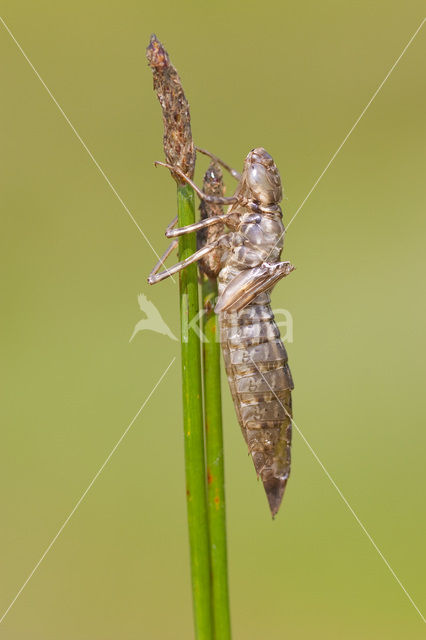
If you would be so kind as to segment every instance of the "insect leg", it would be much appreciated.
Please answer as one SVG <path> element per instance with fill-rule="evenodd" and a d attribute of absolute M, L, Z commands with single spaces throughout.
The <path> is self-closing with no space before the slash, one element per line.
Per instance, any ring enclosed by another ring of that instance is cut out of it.
<path fill-rule="evenodd" d="M 241 173 L 231 167 L 215 155 L 208 151 L 199 147 L 196 147 L 196 151 L 201 153 L 209 157 L 216 162 L 226 169 L 233 177 L 239 181 L 241 180 Z"/>
<path fill-rule="evenodd" d="M 178 220 L 178 216 L 175 216 L 171 222 L 169 224 L 166 229 L 166 234 L 176 225 Z"/>
<path fill-rule="evenodd" d="M 178 246 L 178 240 L 173 240 L 169 246 L 163 254 L 160 259 L 155 265 L 151 271 L 148 280 L 156 274 L 162 266 L 165 266 L 164 262 L 168 257 Z M 167 274 L 170 275 L 170 271 L 167 271 Z"/>
<path fill-rule="evenodd" d="M 172 252 L 172 251 L 176 249 L 178 245 L 177 241 L 171 243 L 164 253 L 163 255 L 153 268 L 151 272 L 150 271 L 150 276 L 156 274 L 161 267 L 161 266 L 165 266 L 164 263 L 167 258 Z M 178 216 L 175 216 L 169 224 L 166 229 L 166 234 L 176 225 L 178 220 Z"/>
<path fill-rule="evenodd" d="M 222 243 L 223 241 L 228 239 L 228 234 L 224 234 L 216 240 L 216 241 L 206 245 L 184 260 L 163 271 L 158 274 L 153 270 L 148 278 L 148 284 L 154 284 L 183 269 L 189 265 L 199 260 Z M 172 244 L 179 242 L 174 240 Z"/>
<path fill-rule="evenodd" d="M 237 196 L 228 197 L 216 196 L 205 194 L 191 179 L 187 177 L 179 167 L 158 161 L 156 161 L 153 163 L 157 166 L 161 166 L 165 167 L 169 169 L 181 177 L 181 179 L 188 183 L 194 190 L 201 199 L 209 203 L 213 204 L 217 204 L 226 205 L 235 203 L 240 200 Z"/>
<path fill-rule="evenodd" d="M 226 213 L 219 216 L 215 216 L 210 218 L 206 218 L 200 221 L 186 226 L 173 229 L 167 229 L 165 235 L 169 238 L 173 238 L 205 228 L 221 222 L 226 222 L 226 218 L 232 214 L 230 213 Z"/>

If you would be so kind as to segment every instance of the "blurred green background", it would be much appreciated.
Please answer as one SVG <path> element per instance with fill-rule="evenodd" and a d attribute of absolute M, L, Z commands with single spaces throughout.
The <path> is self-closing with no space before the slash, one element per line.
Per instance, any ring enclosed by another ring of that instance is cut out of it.
<path fill-rule="evenodd" d="M 179 344 L 155 333 L 140 333 L 129 343 L 134 326 L 142 316 L 136 295 L 146 293 L 176 334 L 179 320 L 176 286 L 169 280 L 149 290 L 145 280 L 156 258 L 4 28 L 0 25 L 1 70 L 2 338 L 0 609 L 5 610 L 172 358 L 179 355 Z M 143 53 L 153 30 L 165 44 L 180 73 L 191 105 L 194 139 L 238 168 L 251 147 L 266 146 L 280 167 L 286 192 L 285 220 L 289 220 L 422 20 L 422 2 L 170 2 L 5 2 L 0 13 L 158 252 L 167 246 L 162 230 L 175 214 L 175 188 L 166 171 L 154 169 L 152 160 L 162 158 L 162 121 Z M 274 290 L 274 306 L 292 311 L 295 341 L 287 346 L 296 386 L 294 395 L 295 421 L 421 610 L 426 609 L 425 560 L 425 328 L 426 222 L 421 205 L 424 192 L 425 31 L 424 27 L 290 228 L 284 254 L 298 269 Z M 193 637 L 186 529 L 179 364 L 177 360 L 0 627 L 0 637 L 10 640 L 167 640 Z M 391 639 L 424 637 L 425 625 L 299 435 L 295 434 L 292 476 L 279 517 L 272 523 L 264 494 L 248 458 L 224 379 L 224 411 L 232 614 L 235 639 Z M 196 175 L 199 183 L 206 163 L 201 159 Z"/>

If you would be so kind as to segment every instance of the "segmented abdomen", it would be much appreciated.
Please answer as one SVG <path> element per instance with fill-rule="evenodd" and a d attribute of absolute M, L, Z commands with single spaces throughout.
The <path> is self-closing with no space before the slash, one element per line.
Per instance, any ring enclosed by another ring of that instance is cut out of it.
<path fill-rule="evenodd" d="M 237 312 L 221 314 L 220 319 L 222 349 L 229 383 L 241 429 L 251 454 L 257 473 L 261 477 L 273 515 L 278 511 L 290 471 L 291 422 L 292 410 L 291 403 L 292 377 L 287 361 L 287 354 L 271 309 L 269 294 L 263 293 L 245 308 Z"/>

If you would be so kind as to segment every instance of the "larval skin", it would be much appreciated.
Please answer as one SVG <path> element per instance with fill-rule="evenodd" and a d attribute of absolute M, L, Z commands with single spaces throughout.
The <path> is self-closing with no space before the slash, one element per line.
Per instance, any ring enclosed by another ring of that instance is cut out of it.
<path fill-rule="evenodd" d="M 218 278 L 219 296 L 214 310 L 219 316 L 222 349 L 228 379 L 239 423 L 257 472 L 263 483 L 272 515 L 278 512 L 290 472 L 292 412 L 291 394 L 293 383 L 284 346 L 271 309 L 270 293 L 277 282 L 295 269 L 289 262 L 280 262 L 283 247 L 284 229 L 280 205 L 282 190 L 280 175 L 272 158 L 263 147 L 257 147 L 247 154 L 241 174 L 208 151 L 196 148 L 213 160 L 204 178 L 203 191 L 177 166 L 159 162 L 191 186 L 201 199 L 201 221 L 175 229 L 176 218 L 166 230 L 166 236 L 174 240 L 149 275 L 148 284 L 154 284 L 198 261 L 203 272 L 210 278 Z M 198 251 L 168 269 L 159 272 L 167 257 L 177 245 L 176 238 L 183 234 L 197 232 Z M 224 197 L 221 166 L 239 181 L 232 197 Z M 225 214 L 221 206 L 226 204 L 230 205 Z"/>
<path fill-rule="evenodd" d="M 294 387 L 285 349 L 271 307 L 270 292 L 263 292 L 241 310 L 219 313 L 222 351 L 229 384 L 240 426 L 257 472 L 263 483 L 272 514 L 274 517 L 279 509 L 290 472 L 292 424 L 292 409 L 291 392 Z M 219 294 L 223 293 L 227 285 L 244 270 L 252 267 L 267 259 L 269 263 L 279 262 L 283 244 L 282 240 L 284 230 L 280 208 L 276 206 L 275 211 L 266 216 L 247 213 L 241 217 L 238 231 L 229 233 L 230 246 L 225 265 L 219 273 Z"/>

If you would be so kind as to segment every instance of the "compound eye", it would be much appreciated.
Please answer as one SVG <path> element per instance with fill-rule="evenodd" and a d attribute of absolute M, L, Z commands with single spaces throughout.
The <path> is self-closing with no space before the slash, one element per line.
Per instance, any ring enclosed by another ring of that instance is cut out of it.
<path fill-rule="evenodd" d="M 269 183 L 266 170 L 261 164 L 256 164 L 251 165 L 249 172 L 249 178 L 250 186 L 254 189 L 268 189 Z"/>
<path fill-rule="evenodd" d="M 271 204 L 279 201 L 281 196 L 280 194 L 281 190 L 274 185 L 268 172 L 262 164 L 258 163 L 253 163 L 249 169 L 248 174 L 248 182 L 251 190 L 256 199 L 265 204 Z"/>

